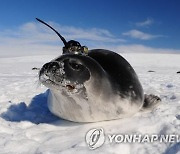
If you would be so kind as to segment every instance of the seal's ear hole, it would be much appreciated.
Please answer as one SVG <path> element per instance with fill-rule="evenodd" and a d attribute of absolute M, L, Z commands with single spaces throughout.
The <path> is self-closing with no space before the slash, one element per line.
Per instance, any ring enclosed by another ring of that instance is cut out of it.
<path fill-rule="evenodd" d="M 80 71 L 84 69 L 84 66 L 79 63 L 75 60 L 69 60 L 69 65 L 73 70 Z"/>

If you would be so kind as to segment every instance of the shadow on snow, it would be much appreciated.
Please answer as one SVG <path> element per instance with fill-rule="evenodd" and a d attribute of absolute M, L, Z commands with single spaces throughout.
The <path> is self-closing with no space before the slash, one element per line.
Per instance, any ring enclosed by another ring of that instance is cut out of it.
<path fill-rule="evenodd" d="M 14 122 L 29 121 L 36 124 L 43 123 L 51 123 L 56 121 L 60 119 L 59 118 L 52 114 L 49 110 L 47 104 L 47 98 L 49 91 L 48 89 L 45 93 L 42 93 L 37 95 L 32 99 L 30 104 L 28 106 L 23 102 L 22 102 L 18 104 L 14 104 L 9 107 L 7 111 L 1 114 L 0 117 L 8 121 Z"/>
<path fill-rule="evenodd" d="M 180 142 L 179 142 L 175 144 L 171 146 L 171 147 L 166 150 L 164 154 L 177 154 L 180 150 Z"/>

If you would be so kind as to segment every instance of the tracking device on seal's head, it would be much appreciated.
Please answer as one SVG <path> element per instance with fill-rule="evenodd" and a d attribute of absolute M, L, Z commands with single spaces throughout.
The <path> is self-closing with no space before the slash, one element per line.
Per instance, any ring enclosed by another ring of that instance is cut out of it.
<path fill-rule="evenodd" d="M 80 54 L 87 55 L 88 53 L 88 48 L 85 46 L 81 46 L 81 45 L 78 41 L 72 40 L 71 40 L 67 42 L 64 37 L 59 34 L 59 32 L 58 32 L 52 27 L 45 22 L 37 18 L 36 18 L 38 21 L 44 24 L 50 28 L 59 36 L 62 41 L 64 45 L 63 50 L 63 54 L 69 53 Z"/>

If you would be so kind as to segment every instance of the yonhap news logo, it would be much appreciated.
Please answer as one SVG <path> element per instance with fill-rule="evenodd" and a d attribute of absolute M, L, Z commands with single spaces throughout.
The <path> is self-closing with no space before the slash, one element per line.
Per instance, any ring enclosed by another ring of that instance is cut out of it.
<path fill-rule="evenodd" d="M 94 128 L 90 130 L 86 133 L 85 139 L 88 147 L 92 150 L 96 149 L 100 147 L 104 144 L 106 139 L 107 139 L 107 142 L 105 142 L 110 144 L 114 143 L 116 144 L 125 143 L 151 143 L 156 142 L 163 143 L 161 142 L 168 143 L 179 143 L 180 141 L 180 135 L 178 134 L 160 134 L 162 135 L 154 134 L 143 134 L 145 135 L 139 134 L 105 134 L 104 129 L 102 128 Z"/>
<path fill-rule="evenodd" d="M 96 128 L 89 130 L 86 134 L 86 142 L 89 148 L 93 150 L 103 145 L 105 141 L 105 136 L 103 128 Z"/>

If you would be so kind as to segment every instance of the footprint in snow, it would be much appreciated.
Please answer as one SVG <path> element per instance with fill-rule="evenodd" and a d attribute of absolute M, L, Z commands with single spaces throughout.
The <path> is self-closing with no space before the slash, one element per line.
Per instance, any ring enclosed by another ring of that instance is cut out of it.
<path fill-rule="evenodd" d="M 176 99 L 176 97 L 177 96 L 173 95 L 169 98 L 172 100 Z"/>
<path fill-rule="evenodd" d="M 180 115 L 176 115 L 176 117 L 179 121 L 180 119 Z"/>
<path fill-rule="evenodd" d="M 169 84 L 165 87 L 170 88 L 175 87 L 171 84 Z"/>

